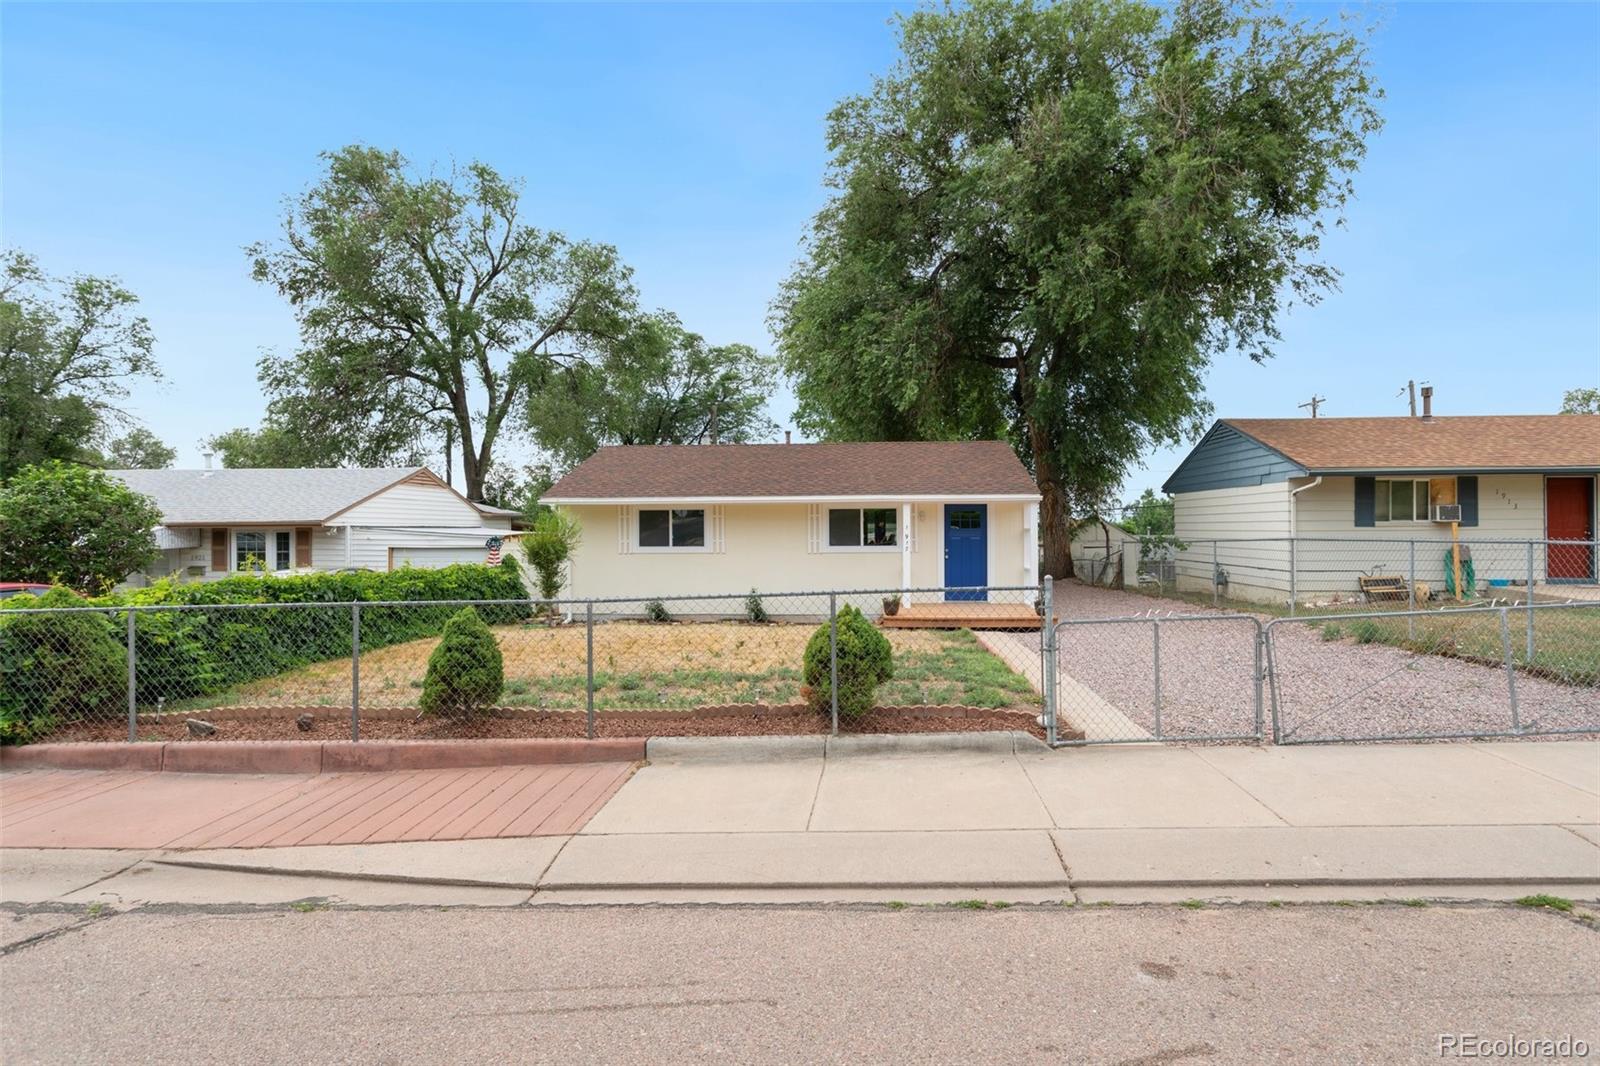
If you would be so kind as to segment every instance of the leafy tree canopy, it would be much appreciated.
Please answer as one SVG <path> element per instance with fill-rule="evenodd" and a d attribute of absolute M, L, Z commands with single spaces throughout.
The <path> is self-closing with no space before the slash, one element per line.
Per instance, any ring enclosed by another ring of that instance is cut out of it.
<path fill-rule="evenodd" d="M 149 564 L 158 556 L 153 530 L 162 517 L 154 502 L 101 471 L 54 460 L 21 470 L 0 493 L 0 572 L 7 580 L 59 583 L 88 594 L 99 594 Z"/>
<path fill-rule="evenodd" d="M 1594 388 L 1578 388 L 1567 391 L 1564 395 L 1560 413 L 1569 414 L 1600 414 L 1600 389 Z"/>
<path fill-rule="evenodd" d="M 105 450 L 104 465 L 114 469 L 162 469 L 171 467 L 176 458 L 176 451 L 147 429 L 140 427 L 134 427 L 125 434 L 111 441 Z"/>
<path fill-rule="evenodd" d="M 466 495 L 482 501 L 495 445 L 529 388 L 550 369 L 589 359 L 602 341 L 619 336 L 634 299 L 629 272 L 610 246 L 573 241 L 527 224 L 520 215 L 519 186 L 478 162 L 439 175 L 414 174 L 399 154 L 355 145 L 325 155 L 326 173 L 287 210 L 282 238 L 251 247 L 255 278 L 273 286 L 295 307 L 303 348 L 291 358 L 264 361 L 260 378 L 270 402 L 266 427 L 297 437 L 324 464 L 349 461 L 369 466 L 411 458 L 448 422 L 460 452 Z"/>
<path fill-rule="evenodd" d="M 94 462 L 99 458 L 95 448 L 109 428 L 129 421 L 117 404 L 126 396 L 128 379 L 161 377 L 153 355 L 153 337 L 145 318 L 132 313 L 138 299 L 114 280 L 81 275 L 57 279 L 45 273 L 30 255 L 15 251 L 0 253 L 0 485 L 8 481 L 24 466 L 54 459 Z"/>
<path fill-rule="evenodd" d="M 815 219 L 804 259 L 773 304 L 773 324 L 785 367 L 796 377 L 800 425 L 829 439 L 958 439 L 1007 435 L 1041 484 L 1046 573 L 1070 573 L 1069 521 L 1115 490 L 1129 464 L 1152 445 L 1195 436 L 1210 410 L 1202 395 L 1203 374 L 1212 356 L 1232 348 L 1259 360 L 1269 357 L 1283 309 L 1292 298 L 1314 301 L 1338 276 L 1317 258 L 1324 226 L 1339 217 L 1368 136 L 1381 125 L 1363 39 L 1339 28 L 1293 20 L 1262 3 L 1195 0 L 1164 8 L 1136 0 L 978 0 L 917 11 L 899 18 L 901 61 L 865 95 L 845 99 L 829 115 L 832 198 Z"/>
<path fill-rule="evenodd" d="M 1137 500 L 1127 506 L 1120 524 L 1130 532 L 1143 536 L 1171 536 L 1175 531 L 1175 515 L 1174 502 L 1171 498 L 1158 496 L 1153 489 L 1147 487 Z"/>
<path fill-rule="evenodd" d="M 672 313 L 636 317 L 621 336 L 604 344 L 599 359 L 550 369 L 533 388 L 527 412 L 532 437 L 560 469 L 568 468 L 607 444 L 690 444 L 714 439 L 728 444 L 769 438 L 776 428 L 764 410 L 777 375 L 775 362 L 746 344 L 708 345 L 702 336 L 688 331 Z"/>

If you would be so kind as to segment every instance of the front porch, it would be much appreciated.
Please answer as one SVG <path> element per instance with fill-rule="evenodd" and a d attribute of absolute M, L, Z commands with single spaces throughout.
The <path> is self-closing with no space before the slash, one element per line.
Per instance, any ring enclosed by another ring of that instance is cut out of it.
<path fill-rule="evenodd" d="M 1038 630 L 1041 626 L 1041 616 L 1032 605 L 1025 603 L 1002 603 L 971 601 L 944 601 L 906 604 L 900 607 L 896 614 L 882 614 L 877 621 L 882 628 L 915 628 L 1005 630 Z"/>

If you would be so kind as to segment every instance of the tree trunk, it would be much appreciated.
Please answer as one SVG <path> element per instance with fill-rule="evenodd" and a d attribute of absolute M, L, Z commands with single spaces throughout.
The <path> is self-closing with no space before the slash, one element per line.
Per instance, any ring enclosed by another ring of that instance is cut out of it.
<path fill-rule="evenodd" d="M 1043 439 L 1042 428 L 1035 423 L 1029 426 L 1029 438 L 1032 443 L 1035 479 L 1041 492 L 1040 521 L 1042 537 L 1041 574 L 1047 574 L 1059 580 L 1070 576 L 1072 572 L 1070 525 L 1070 509 L 1049 441 Z"/>

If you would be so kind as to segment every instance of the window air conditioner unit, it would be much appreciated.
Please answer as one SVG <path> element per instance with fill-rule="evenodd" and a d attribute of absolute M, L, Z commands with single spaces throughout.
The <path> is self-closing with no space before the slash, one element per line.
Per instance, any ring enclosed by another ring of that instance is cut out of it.
<path fill-rule="evenodd" d="M 1462 519 L 1462 509 L 1460 504 L 1440 504 L 1433 507 L 1432 521 L 1437 522 L 1459 523 Z"/>

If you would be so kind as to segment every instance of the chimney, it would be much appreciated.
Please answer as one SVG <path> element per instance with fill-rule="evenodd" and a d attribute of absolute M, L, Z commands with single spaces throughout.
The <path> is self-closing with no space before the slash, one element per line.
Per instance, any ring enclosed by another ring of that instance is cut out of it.
<path fill-rule="evenodd" d="M 1433 421 L 1433 416 L 1431 406 L 1433 391 L 1433 387 L 1425 385 L 1420 390 L 1422 398 L 1422 421 Z"/>
<path fill-rule="evenodd" d="M 206 471 L 212 469 L 213 452 L 203 453 L 203 457 Z"/>
<path fill-rule="evenodd" d="M 784 438 L 784 444 L 792 444 L 791 431 L 785 429 Z"/>

